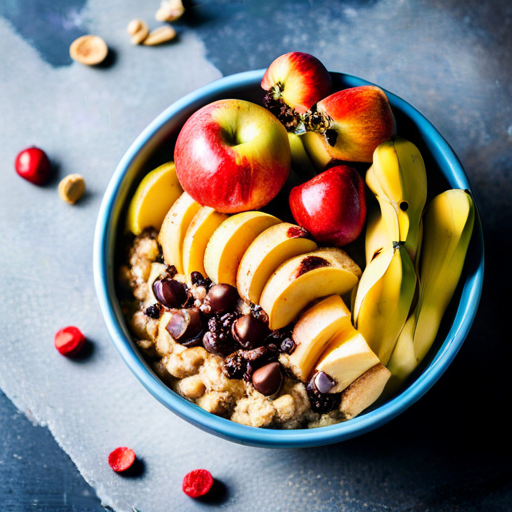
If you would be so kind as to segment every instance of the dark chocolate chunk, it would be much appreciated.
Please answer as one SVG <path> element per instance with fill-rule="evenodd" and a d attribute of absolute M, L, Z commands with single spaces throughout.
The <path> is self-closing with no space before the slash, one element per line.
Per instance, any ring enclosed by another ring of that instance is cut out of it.
<path fill-rule="evenodd" d="M 265 339 L 270 333 L 268 326 L 263 322 L 255 318 L 252 314 L 239 317 L 233 324 L 232 329 L 233 338 L 245 349 L 252 349 L 262 345 Z"/>
<path fill-rule="evenodd" d="M 320 371 L 315 375 L 314 380 L 315 386 L 317 390 L 321 393 L 326 394 L 336 385 L 336 381 L 329 376 L 329 375 L 324 372 Z"/>
<path fill-rule="evenodd" d="M 186 302 L 188 297 L 186 285 L 171 278 L 166 277 L 162 278 L 159 278 L 153 282 L 153 292 L 157 300 L 163 305 L 168 308 L 180 308 Z"/>
<path fill-rule="evenodd" d="M 216 284 L 210 288 L 206 298 L 206 301 L 211 308 L 212 313 L 221 314 L 226 312 L 233 311 L 236 307 L 239 296 L 237 289 L 229 284 Z"/>
<path fill-rule="evenodd" d="M 271 396 L 278 392 L 283 382 L 283 376 L 278 362 L 272 362 L 256 370 L 252 375 L 252 383 L 257 391 L 266 396 Z"/>
<path fill-rule="evenodd" d="M 171 311 L 171 317 L 166 327 L 167 330 L 175 341 L 186 346 L 191 346 L 197 344 L 201 340 L 203 333 L 203 326 L 201 314 L 198 308 L 189 308 L 191 309 L 175 310 Z"/>

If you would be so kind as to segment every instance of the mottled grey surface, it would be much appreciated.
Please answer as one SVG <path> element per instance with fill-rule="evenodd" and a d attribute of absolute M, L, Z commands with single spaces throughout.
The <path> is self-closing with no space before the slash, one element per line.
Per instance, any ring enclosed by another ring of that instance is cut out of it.
<path fill-rule="evenodd" d="M 228 486 L 220 508 L 240 511 L 261 510 L 331 510 L 508 511 L 512 500 L 510 421 L 507 411 L 511 393 L 509 362 L 512 356 L 507 325 L 511 274 L 507 269 L 511 243 L 512 97 L 510 51 L 512 47 L 512 9 L 506 1 L 483 2 L 345 1 L 230 2 L 212 1 L 198 2 L 181 24 L 182 40 L 177 44 L 142 55 L 125 42 L 124 24 L 135 15 L 150 18 L 154 9 L 134 2 L 112 2 L 109 8 L 91 0 L 80 23 L 104 37 L 117 51 L 113 67 L 95 71 L 74 66 L 52 69 L 59 57 L 38 46 L 43 61 L 0 18 L 0 45 L 10 50 L 2 55 L 0 122 L 2 230 L 7 250 L 0 257 L 0 311 L 8 334 L 1 339 L 0 385 L 21 409 L 35 409 L 38 420 L 48 421 L 51 430 L 103 497 L 131 506 L 157 490 L 153 484 L 164 479 L 172 511 L 209 507 L 183 499 L 178 485 L 185 470 L 205 465 Z M 400 95 L 422 111 L 443 134 L 459 156 L 473 184 L 483 220 L 487 254 L 486 282 L 479 316 L 459 356 L 439 383 L 417 404 L 399 418 L 375 432 L 332 447 L 302 450 L 261 450 L 236 446 L 204 434 L 174 418 L 140 388 L 110 345 L 95 302 L 90 265 L 92 232 L 100 197 L 121 154 L 141 129 L 182 90 L 196 88 L 206 76 L 187 64 L 174 72 L 168 71 L 178 50 L 198 56 L 194 35 L 205 42 L 206 56 L 224 74 L 265 66 L 278 54 L 293 50 L 312 52 L 330 69 L 359 75 Z M 18 149 L 31 143 L 41 144 L 60 165 L 60 173 L 83 172 L 89 178 L 90 194 L 75 210 L 59 203 L 53 185 L 37 190 L 13 176 L 11 164 Z M 89 359 L 77 365 L 60 360 L 45 344 L 51 344 L 52 333 L 63 323 L 79 323 L 92 338 L 95 348 Z M 126 482 L 104 469 L 105 451 L 119 442 L 132 444 L 147 464 L 143 477 Z M 75 391 L 81 407 L 64 407 L 75 382 L 92 382 Z M 149 432 L 135 415 L 144 411 L 153 421 Z M 68 435 L 83 434 L 83 446 L 69 446 Z M 18 352 L 33 351 L 20 367 L 14 364 Z M 126 422 L 111 414 L 113 396 Z M 6 489 L 3 470 L 0 458 L 0 491 Z M 26 510 L 11 500 L 8 510 Z M 11 0 L 7 4 L 18 7 L 24 2 Z M 115 394 L 122 382 L 126 394 Z M 52 285 L 54 271 L 61 279 Z M 74 130 L 84 134 L 77 141 Z M 143 512 L 160 509 L 139 507 Z M 67 418 L 70 410 L 79 416 Z"/>

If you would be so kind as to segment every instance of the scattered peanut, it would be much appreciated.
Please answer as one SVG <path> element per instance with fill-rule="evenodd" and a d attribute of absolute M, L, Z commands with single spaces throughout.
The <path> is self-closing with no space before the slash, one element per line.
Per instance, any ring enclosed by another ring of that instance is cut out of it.
<path fill-rule="evenodd" d="M 178 19 L 183 15 L 185 10 L 181 0 L 163 0 L 159 9 L 155 15 L 156 20 L 163 22 L 170 22 L 174 21 Z"/>
<path fill-rule="evenodd" d="M 85 183 L 84 179 L 81 175 L 77 174 L 70 174 L 60 181 L 58 188 L 58 192 L 62 200 L 71 204 L 73 204 L 81 198 L 85 190 Z"/>
<path fill-rule="evenodd" d="M 84 35 L 75 40 L 71 45 L 69 50 L 71 58 L 76 61 L 89 66 L 96 65 L 102 62 L 106 57 L 108 53 L 108 48 L 104 40 L 98 36 L 92 35 Z"/>
<path fill-rule="evenodd" d="M 127 31 L 131 36 L 131 42 L 135 45 L 142 44 L 149 34 L 149 30 L 148 26 L 144 20 L 140 19 L 134 19 L 129 23 L 127 27 Z"/>
<path fill-rule="evenodd" d="M 169 41 L 175 38 L 176 32 L 174 28 L 168 25 L 164 25 L 152 31 L 147 38 L 143 42 L 144 45 L 152 46 L 161 44 Z"/>

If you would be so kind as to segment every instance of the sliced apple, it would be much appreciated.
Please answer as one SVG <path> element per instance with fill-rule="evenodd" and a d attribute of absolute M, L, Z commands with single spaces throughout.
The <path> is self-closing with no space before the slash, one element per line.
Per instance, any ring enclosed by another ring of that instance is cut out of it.
<path fill-rule="evenodd" d="M 315 371 L 322 371 L 331 377 L 336 383 L 334 387 L 328 392 L 332 393 L 338 393 L 342 391 L 346 388 L 359 377 L 372 367 L 380 363 L 379 358 L 371 349 L 362 335 L 350 325 L 350 328 L 337 334 L 331 341 L 324 351 L 315 367 Z"/>
<path fill-rule="evenodd" d="M 334 294 L 341 295 L 352 289 L 356 284 L 361 274 L 361 270 L 344 250 L 336 248 L 323 248 L 293 258 L 282 264 L 272 275 L 263 289 L 259 303 L 269 316 L 269 326 L 272 330 L 279 329 L 291 323 L 308 304 L 314 300 Z"/>
<path fill-rule="evenodd" d="M 315 132 L 306 132 L 301 138 L 303 145 L 310 160 L 318 172 L 323 171 L 334 159 L 330 156 L 325 147 L 323 140 L 322 141 L 323 136 Z"/>
<path fill-rule="evenodd" d="M 392 373 L 386 367 L 379 363 L 368 370 L 359 377 L 344 390 L 341 395 L 341 402 L 339 408 L 346 421 L 356 416 L 373 404 L 381 395 Z"/>
<path fill-rule="evenodd" d="M 319 357 L 329 342 L 336 333 L 347 329 L 351 324 L 351 313 L 339 295 L 332 295 L 311 306 L 300 318 L 294 328 L 292 335 L 297 347 L 289 357 L 291 370 L 300 380 L 306 381 Z"/>
<path fill-rule="evenodd" d="M 206 273 L 204 266 L 204 258 L 207 244 L 213 234 L 223 221 L 229 217 L 225 214 L 222 214 L 207 206 L 203 206 L 198 211 L 192 220 L 187 230 L 183 244 L 183 254 L 182 254 L 184 274 L 188 277 L 193 271 L 198 271 L 204 276 Z"/>
<path fill-rule="evenodd" d="M 173 162 L 168 162 L 155 169 L 147 174 L 140 183 L 135 192 L 130 203 L 127 216 L 127 227 L 134 235 L 138 235 L 146 228 L 152 227 L 158 230 L 160 229 L 166 214 L 178 198 L 184 192 L 178 180 Z"/>
<path fill-rule="evenodd" d="M 192 220 L 201 207 L 201 205 L 194 201 L 185 191 L 175 202 L 168 212 L 164 219 L 159 235 L 158 240 L 161 246 L 165 262 L 169 265 L 174 265 L 179 273 L 183 273 L 183 264 L 182 259 L 184 239 L 188 228 Z"/>
<path fill-rule="evenodd" d="M 316 170 L 307 153 L 304 147 L 301 136 L 288 132 L 288 136 L 291 150 L 291 165 L 294 170 L 304 178 L 308 180 L 317 175 Z"/>
<path fill-rule="evenodd" d="M 225 220 L 215 231 L 207 245 L 205 253 L 204 265 L 207 276 L 215 283 L 225 283 L 236 287 L 236 276 L 241 259 L 249 246 L 261 232 L 282 221 L 271 215 L 257 211 L 249 211 L 234 215 Z"/>
<path fill-rule="evenodd" d="M 309 234 L 306 230 L 296 225 L 288 223 L 280 223 L 270 227 L 257 236 L 248 248 L 243 256 L 238 269 L 236 282 L 239 293 L 246 300 L 258 304 L 263 289 L 273 272 L 283 263 L 292 257 L 312 251 L 317 248 L 316 243 L 308 238 Z"/>

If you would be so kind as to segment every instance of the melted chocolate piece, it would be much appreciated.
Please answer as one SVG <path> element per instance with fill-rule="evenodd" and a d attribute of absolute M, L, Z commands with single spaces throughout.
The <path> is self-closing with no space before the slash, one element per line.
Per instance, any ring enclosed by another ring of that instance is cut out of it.
<path fill-rule="evenodd" d="M 198 343 L 201 340 L 203 332 L 203 328 L 201 314 L 198 308 L 189 308 L 191 309 L 173 310 L 169 321 L 166 327 L 166 329 L 175 341 L 186 346 L 191 346 Z"/>
<path fill-rule="evenodd" d="M 316 388 L 320 393 L 324 394 L 329 393 L 330 390 L 336 385 L 336 381 L 329 376 L 326 372 L 319 371 L 314 378 L 314 383 Z"/>
<path fill-rule="evenodd" d="M 168 277 L 163 277 L 154 281 L 152 289 L 157 300 L 164 306 L 168 308 L 179 308 L 183 306 L 187 300 L 188 297 L 186 285 L 178 281 Z"/>
<path fill-rule="evenodd" d="M 210 288 L 206 298 L 206 303 L 210 306 L 212 313 L 221 314 L 229 311 L 233 311 L 236 307 L 239 296 L 237 289 L 229 284 L 216 284 Z"/>
<path fill-rule="evenodd" d="M 270 331 L 267 325 L 263 322 L 255 318 L 253 315 L 249 314 L 250 315 L 245 315 L 237 319 L 232 326 L 232 334 L 234 339 L 245 349 L 252 349 L 262 345 L 266 337 L 269 335 Z"/>
<path fill-rule="evenodd" d="M 283 382 L 283 376 L 278 362 L 272 362 L 256 370 L 252 375 L 252 383 L 257 391 L 266 396 L 271 396 L 278 392 Z"/>

